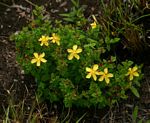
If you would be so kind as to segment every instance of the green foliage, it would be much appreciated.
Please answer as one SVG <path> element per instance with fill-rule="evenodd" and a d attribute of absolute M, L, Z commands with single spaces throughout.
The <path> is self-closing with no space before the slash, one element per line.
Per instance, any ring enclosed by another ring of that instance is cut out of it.
<path fill-rule="evenodd" d="M 144 39 L 142 40 L 139 38 L 142 37 L 144 32 L 143 31 L 141 24 L 139 21 L 140 19 L 144 17 L 149 16 L 149 14 L 147 15 L 143 15 L 143 11 L 141 8 L 142 1 L 136 0 L 125 0 L 127 1 L 119 0 L 110 0 L 106 2 L 105 0 L 100 0 L 99 5 L 100 3 L 101 9 L 100 7 L 101 14 L 100 18 L 100 22 L 98 22 L 102 25 L 101 29 L 102 28 L 104 33 L 103 34 L 104 37 L 107 37 L 107 35 L 118 36 L 124 37 L 125 40 L 121 42 L 125 45 L 125 47 L 131 50 L 132 51 L 140 51 L 142 50 L 142 46 L 146 45 L 148 45 L 143 42 Z"/>
<path fill-rule="evenodd" d="M 150 121 L 148 120 L 144 120 L 144 118 L 139 118 L 138 113 L 139 115 L 139 107 L 137 106 L 135 106 L 132 113 L 132 123 L 144 123 L 142 122 L 149 123 Z"/>
<path fill-rule="evenodd" d="M 66 107 L 72 107 L 73 105 L 83 107 L 97 106 L 100 108 L 107 106 L 111 106 L 115 103 L 122 99 L 127 99 L 126 91 L 131 89 L 134 95 L 138 97 L 140 96 L 135 88 L 140 86 L 139 82 L 142 77 L 141 70 L 141 66 L 136 66 L 137 70 L 133 70 L 134 66 L 135 66 L 133 62 L 128 60 L 120 62 L 118 62 L 114 51 L 113 53 L 112 45 L 115 46 L 120 40 L 118 37 L 112 38 L 108 34 L 106 38 L 100 35 L 104 32 L 97 23 L 97 28 L 87 28 L 87 30 L 83 30 L 81 26 L 76 25 L 64 25 L 56 23 L 54 27 L 49 20 L 44 20 L 40 17 L 33 21 L 35 25 L 34 27 L 29 24 L 29 26 L 22 29 L 17 35 L 13 35 L 12 39 L 16 41 L 17 56 L 17 60 L 26 72 L 32 74 L 36 78 L 38 87 L 38 93 L 41 98 L 54 102 L 62 101 Z M 41 39 L 42 36 L 49 36 L 47 40 L 45 39 Z M 131 69 L 132 73 L 129 73 L 129 68 Z M 46 43 L 43 41 L 46 40 Z M 40 64 L 37 63 L 40 61 Z M 37 53 L 39 56 L 38 58 Z"/>
<path fill-rule="evenodd" d="M 85 6 L 80 7 L 79 2 L 79 0 L 71 0 L 71 1 L 73 5 L 73 7 L 72 7 L 70 12 L 68 13 L 64 13 L 59 15 L 63 17 L 63 21 L 64 20 L 73 24 L 77 24 L 76 25 L 80 26 L 86 23 L 86 19 L 84 17 L 83 12 L 85 8 Z"/>
<path fill-rule="evenodd" d="M 132 116 L 133 120 L 134 123 L 136 123 L 136 122 L 138 115 L 138 106 L 135 106 Z"/>

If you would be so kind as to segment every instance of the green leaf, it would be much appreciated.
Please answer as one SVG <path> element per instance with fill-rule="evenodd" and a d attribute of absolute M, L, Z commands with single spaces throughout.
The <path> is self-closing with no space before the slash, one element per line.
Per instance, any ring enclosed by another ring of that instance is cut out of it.
<path fill-rule="evenodd" d="M 97 45 L 94 43 L 90 43 L 92 44 L 88 44 L 84 45 L 84 48 L 89 47 L 93 48 L 95 48 L 93 47 Z"/>
<path fill-rule="evenodd" d="M 107 36 L 105 39 L 105 43 L 108 44 L 110 44 L 110 38 Z"/>
<path fill-rule="evenodd" d="M 64 12 L 63 14 L 58 14 L 61 16 L 66 17 L 70 17 L 73 16 L 69 13 L 65 14 Z"/>
<path fill-rule="evenodd" d="M 143 121 L 143 119 L 142 119 L 138 121 L 138 123 L 142 123 Z M 150 122 L 149 121 L 149 123 L 150 123 Z"/>
<path fill-rule="evenodd" d="M 78 8 L 79 6 L 79 0 L 71 0 L 71 1 L 74 5 L 74 6 Z"/>
<path fill-rule="evenodd" d="M 139 98 L 140 96 L 136 88 L 132 86 L 131 85 L 130 89 L 135 96 Z"/>
<path fill-rule="evenodd" d="M 116 57 L 115 56 L 111 56 L 111 61 L 114 62 L 116 61 Z"/>
<path fill-rule="evenodd" d="M 136 121 L 138 114 L 138 106 L 135 106 L 134 110 L 132 114 L 133 121 L 136 122 Z"/>
<path fill-rule="evenodd" d="M 120 41 L 120 38 L 113 38 L 115 39 L 111 39 L 110 42 L 111 43 L 116 43 Z"/>

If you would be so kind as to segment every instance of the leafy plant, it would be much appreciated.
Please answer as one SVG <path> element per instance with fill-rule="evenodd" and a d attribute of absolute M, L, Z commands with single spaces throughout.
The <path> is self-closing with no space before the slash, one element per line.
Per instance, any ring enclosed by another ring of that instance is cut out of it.
<path fill-rule="evenodd" d="M 140 38 L 144 35 L 141 22 L 139 22 L 140 19 L 145 16 L 149 16 L 147 15 L 142 15 L 143 13 L 142 9 L 140 7 L 142 1 L 137 0 L 125 1 L 119 1 L 109 0 L 111 1 L 100 0 L 101 12 L 100 20 L 99 23 L 103 26 L 101 27 L 104 31 L 104 33 L 102 34 L 105 38 L 108 35 L 110 35 L 114 37 L 117 36 L 121 38 L 122 39 L 121 42 L 124 47 L 133 52 L 142 51 L 143 47 L 147 45 L 145 44 L 147 43 L 143 42 L 145 40 Z"/>
<path fill-rule="evenodd" d="M 83 12 L 85 8 L 85 6 L 80 7 L 79 0 L 71 0 L 71 1 L 73 5 L 73 7 L 72 7 L 70 12 L 68 13 L 63 13 L 59 15 L 63 17 L 63 21 L 64 20 L 68 22 L 73 24 L 77 24 L 78 26 L 81 25 L 85 24 L 86 22 L 86 18 L 85 20 Z"/>
<path fill-rule="evenodd" d="M 116 37 L 112 38 L 109 34 L 105 38 L 99 34 L 103 33 L 101 26 L 96 22 L 93 29 L 92 25 L 87 30 L 83 30 L 81 26 L 68 24 L 64 25 L 60 23 L 53 26 L 49 20 L 44 20 L 40 18 L 36 18 L 39 20 L 34 20 L 34 22 L 38 22 L 35 27 L 30 26 L 26 27 L 18 34 L 12 36 L 12 39 L 16 41 L 17 57 L 18 61 L 25 71 L 27 73 L 29 73 L 35 77 L 37 82 L 38 88 L 37 92 L 40 97 L 45 100 L 49 100 L 51 102 L 63 102 L 66 107 L 72 107 L 73 105 L 81 107 L 86 107 L 97 106 L 100 108 L 107 106 L 111 106 L 115 103 L 122 99 L 127 99 L 126 91 L 131 89 L 135 96 L 140 97 L 136 88 L 140 86 L 140 81 L 142 77 L 141 70 L 141 66 L 135 65 L 132 61 L 126 60 L 127 61 L 118 62 L 112 47 L 119 42 L 120 38 Z"/>

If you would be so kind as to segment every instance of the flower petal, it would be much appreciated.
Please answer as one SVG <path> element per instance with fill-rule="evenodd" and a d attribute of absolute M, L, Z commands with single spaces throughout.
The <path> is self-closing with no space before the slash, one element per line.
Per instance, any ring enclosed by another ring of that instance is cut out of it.
<path fill-rule="evenodd" d="M 113 74 L 109 73 L 108 75 L 107 73 L 107 77 L 113 77 Z"/>
<path fill-rule="evenodd" d="M 103 81 L 104 80 L 104 76 L 101 76 L 99 79 L 99 81 Z"/>
<path fill-rule="evenodd" d="M 58 41 L 56 42 L 59 47 L 60 43 L 60 42 Z"/>
<path fill-rule="evenodd" d="M 72 53 L 69 55 L 68 56 L 68 60 L 72 60 L 74 56 Z"/>
<path fill-rule="evenodd" d="M 40 66 L 40 61 L 37 61 L 37 64 L 35 65 Z"/>
<path fill-rule="evenodd" d="M 130 75 L 129 78 L 129 80 L 133 80 L 133 75 Z"/>
<path fill-rule="evenodd" d="M 93 70 L 96 71 L 98 68 L 98 64 L 94 64 L 93 66 Z"/>
<path fill-rule="evenodd" d="M 53 37 L 48 38 L 51 40 L 53 40 Z"/>
<path fill-rule="evenodd" d="M 80 48 L 76 50 L 76 53 L 81 53 L 82 51 L 82 49 Z"/>
<path fill-rule="evenodd" d="M 80 56 L 76 54 L 74 54 L 74 57 L 79 60 L 80 58 Z"/>
<path fill-rule="evenodd" d="M 105 74 L 109 73 L 108 72 L 108 68 L 105 68 L 104 71 Z"/>
<path fill-rule="evenodd" d="M 73 50 L 77 50 L 77 45 L 73 45 Z"/>
<path fill-rule="evenodd" d="M 99 75 L 104 75 L 104 72 L 100 71 L 102 72 L 99 72 Z"/>
<path fill-rule="evenodd" d="M 95 74 L 92 74 L 92 76 L 95 82 L 97 79 L 97 78 Z"/>
<path fill-rule="evenodd" d="M 134 72 L 133 75 L 138 77 L 139 75 L 139 73 L 138 72 Z"/>
<path fill-rule="evenodd" d="M 31 62 L 32 64 L 37 62 L 37 59 L 32 59 Z"/>
<path fill-rule="evenodd" d="M 91 72 L 91 68 L 87 67 L 86 66 L 86 71 L 89 72 Z"/>
<path fill-rule="evenodd" d="M 138 67 L 136 66 L 134 66 L 132 70 L 135 72 L 136 70 L 137 72 Z"/>
<path fill-rule="evenodd" d="M 40 45 L 43 46 L 43 42 L 42 41 Z"/>
<path fill-rule="evenodd" d="M 46 61 L 47 63 L 47 60 L 43 58 L 41 58 L 41 61 L 45 63 Z"/>
<path fill-rule="evenodd" d="M 35 58 L 36 58 L 40 57 L 38 55 L 38 53 L 34 53 Z"/>
<path fill-rule="evenodd" d="M 73 52 L 73 50 L 71 49 L 67 49 L 68 54 L 69 53 Z"/>
<path fill-rule="evenodd" d="M 95 73 L 96 75 L 100 75 L 100 72 L 96 71 Z"/>
<path fill-rule="evenodd" d="M 87 74 L 86 78 L 91 78 L 91 73 L 90 73 L 88 74 Z"/>
<path fill-rule="evenodd" d="M 45 42 L 45 45 L 48 46 L 50 44 L 47 42 Z"/>
<path fill-rule="evenodd" d="M 105 80 L 108 85 L 110 81 L 111 80 L 107 77 L 105 77 Z"/>
<path fill-rule="evenodd" d="M 128 71 L 131 71 L 133 69 L 129 68 Z"/>
<path fill-rule="evenodd" d="M 45 54 L 43 51 L 42 55 L 41 53 L 39 57 L 42 58 L 46 55 Z"/>

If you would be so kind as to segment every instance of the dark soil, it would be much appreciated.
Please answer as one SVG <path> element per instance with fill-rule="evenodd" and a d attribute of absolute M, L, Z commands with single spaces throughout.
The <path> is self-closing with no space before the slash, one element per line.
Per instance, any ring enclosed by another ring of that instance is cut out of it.
<path fill-rule="evenodd" d="M 25 105 L 29 107 L 31 103 L 35 98 L 36 83 L 35 83 L 33 78 L 28 75 L 24 75 L 24 72 L 17 63 L 16 60 L 15 47 L 15 43 L 9 40 L 9 36 L 14 33 L 15 33 L 28 23 L 31 18 L 31 11 L 33 10 L 34 6 L 28 2 L 21 0 L 15 1 L 15 5 L 19 6 L 13 6 L 13 1 L 5 0 L 0 1 L 0 119 L 2 119 L 3 113 L 2 108 L 8 105 L 8 99 L 13 98 L 16 103 L 20 101 L 25 99 Z M 144 78 L 142 82 L 142 87 L 140 88 L 140 92 L 141 98 L 137 99 L 131 95 L 131 96 L 127 101 L 123 102 L 114 108 L 109 111 L 92 109 L 85 110 L 81 111 L 75 110 L 72 111 L 73 115 L 78 115 L 80 111 L 82 113 L 81 117 L 87 111 L 84 122 L 88 123 L 96 123 L 100 122 L 105 123 L 111 122 L 112 123 L 123 123 L 127 122 L 130 123 L 132 112 L 135 105 L 139 105 L 139 112 L 138 117 L 146 120 L 150 119 L 150 59 L 149 54 L 147 49 L 148 58 L 142 59 L 146 64 L 143 69 L 144 74 Z M 58 13 L 66 12 L 69 10 L 71 2 L 63 0 L 58 0 L 58 2 L 49 0 L 42 0 L 44 1 L 36 0 L 31 1 L 38 5 L 44 5 L 47 9 L 47 10 L 53 18 L 59 18 Z M 96 14 L 96 8 L 97 2 L 92 2 L 85 0 L 82 4 L 86 3 L 87 7 L 86 14 L 87 17 L 92 14 Z M 148 26 L 146 30 L 150 29 Z M 148 18 L 149 22 L 150 20 L 150 18 Z M 61 112 L 57 113 L 60 114 Z M 143 56 L 144 58 L 144 53 Z"/>

